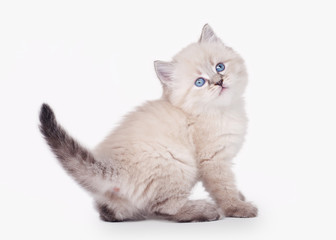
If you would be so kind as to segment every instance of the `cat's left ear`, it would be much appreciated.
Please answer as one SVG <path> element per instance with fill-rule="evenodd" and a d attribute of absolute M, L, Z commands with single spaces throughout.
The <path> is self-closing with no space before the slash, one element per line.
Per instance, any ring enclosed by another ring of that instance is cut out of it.
<path fill-rule="evenodd" d="M 172 82 L 172 76 L 174 68 L 174 64 L 170 62 L 159 61 L 155 61 L 154 64 L 156 73 L 162 84 L 167 85 Z"/>
<path fill-rule="evenodd" d="M 207 24 L 205 24 L 202 30 L 201 37 L 200 35 L 199 43 L 206 42 L 219 42 L 221 41 L 216 35 L 211 27 Z"/>

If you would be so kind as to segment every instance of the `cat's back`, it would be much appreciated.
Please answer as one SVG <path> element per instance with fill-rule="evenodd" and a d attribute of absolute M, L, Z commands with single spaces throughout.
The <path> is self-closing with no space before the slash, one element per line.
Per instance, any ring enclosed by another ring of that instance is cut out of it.
<path fill-rule="evenodd" d="M 121 124 L 113 133 L 114 136 L 119 135 L 123 135 L 127 134 L 130 138 L 131 135 L 135 140 L 139 138 L 143 141 L 143 140 L 148 139 L 152 140 L 161 137 L 168 136 L 172 137 L 182 131 L 185 131 L 185 127 L 187 124 L 187 117 L 184 112 L 177 108 L 167 101 L 163 100 L 158 100 L 154 101 L 149 101 L 139 107 L 134 111 L 127 115 L 125 117 Z"/>
<path fill-rule="evenodd" d="M 137 144 L 146 145 L 150 148 L 151 145 L 160 145 L 167 147 L 171 147 L 175 145 L 180 145 L 186 147 L 191 147 L 191 142 L 188 131 L 188 119 L 186 114 L 181 110 L 175 107 L 165 100 L 157 100 L 155 101 L 149 101 L 135 109 L 136 110 L 126 115 L 121 123 L 102 143 L 98 145 L 95 151 L 97 153 L 107 153 L 118 147 L 136 148 Z"/>

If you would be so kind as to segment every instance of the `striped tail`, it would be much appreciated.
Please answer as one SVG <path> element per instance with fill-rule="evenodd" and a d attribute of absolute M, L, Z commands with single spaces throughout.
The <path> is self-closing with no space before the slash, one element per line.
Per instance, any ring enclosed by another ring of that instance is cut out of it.
<path fill-rule="evenodd" d="M 43 104 L 40 113 L 40 130 L 51 149 L 63 167 L 67 172 L 70 175 L 84 188 L 93 193 L 98 192 L 99 186 L 96 186 L 98 179 L 105 179 L 108 175 L 112 177 L 113 169 L 103 166 L 101 162 L 97 161 L 91 153 L 70 136 L 67 133 L 57 122 L 54 114 L 51 108 L 47 104 Z"/>

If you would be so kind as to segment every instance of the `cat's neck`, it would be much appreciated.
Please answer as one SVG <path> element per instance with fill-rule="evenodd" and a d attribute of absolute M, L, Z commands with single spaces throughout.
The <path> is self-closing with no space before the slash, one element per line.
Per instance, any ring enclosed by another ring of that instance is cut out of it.
<path fill-rule="evenodd" d="M 161 100 L 166 101 L 173 105 L 175 107 L 181 110 L 189 117 L 194 118 L 211 118 L 213 117 L 220 118 L 226 115 L 234 115 L 239 114 L 245 115 L 245 102 L 243 97 L 236 99 L 230 105 L 224 106 L 215 106 L 204 108 L 196 108 L 194 107 L 189 109 L 182 106 L 176 106 L 170 102 L 168 97 L 167 96 L 163 94 L 161 98 Z"/>
<path fill-rule="evenodd" d="M 205 108 L 195 109 L 195 108 L 190 111 L 184 111 L 186 112 L 191 116 L 199 118 L 211 118 L 215 117 L 216 118 L 220 118 L 224 116 L 240 114 L 245 114 L 244 101 L 245 100 L 241 97 L 242 98 L 237 99 L 229 105 L 227 106 L 214 107 L 216 106 Z"/>

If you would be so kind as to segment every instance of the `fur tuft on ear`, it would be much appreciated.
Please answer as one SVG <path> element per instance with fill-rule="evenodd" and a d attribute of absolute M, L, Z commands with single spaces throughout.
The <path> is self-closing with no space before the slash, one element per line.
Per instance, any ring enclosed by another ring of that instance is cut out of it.
<path fill-rule="evenodd" d="M 154 64 L 155 69 L 156 73 L 162 84 L 166 85 L 170 83 L 172 80 L 172 76 L 174 67 L 173 63 L 169 62 L 159 61 L 155 61 Z"/>
<path fill-rule="evenodd" d="M 207 24 L 205 24 L 202 30 L 202 31 L 199 41 L 200 43 L 205 42 L 215 42 L 219 41 L 219 39 L 215 34 L 211 27 Z"/>

